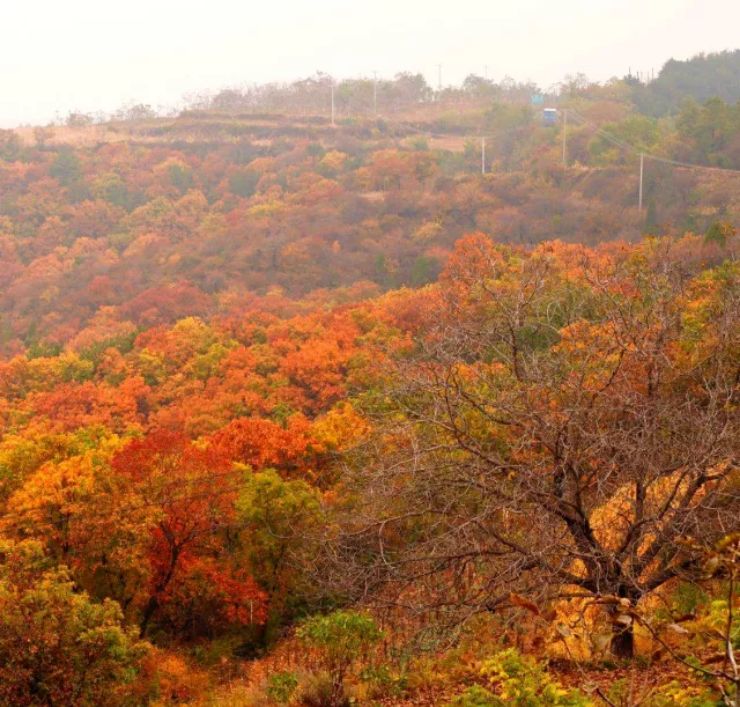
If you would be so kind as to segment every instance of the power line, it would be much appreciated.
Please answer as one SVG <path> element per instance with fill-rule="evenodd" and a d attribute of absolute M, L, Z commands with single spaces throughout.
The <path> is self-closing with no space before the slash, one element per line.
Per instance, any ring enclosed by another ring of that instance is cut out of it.
<path fill-rule="evenodd" d="M 663 157 L 640 150 L 639 155 L 638 211 L 642 212 L 643 208 L 644 180 L 644 165 L 645 159 L 686 169 L 718 172 L 728 174 L 740 174 L 740 170 L 697 164 Z M 571 111 L 582 123 L 591 127 L 604 139 L 626 151 L 631 154 L 638 154 L 638 148 L 591 123 L 576 111 Z"/>
<path fill-rule="evenodd" d="M 599 135 L 609 142 L 629 152 L 637 153 L 637 148 L 601 128 L 588 120 L 579 113 L 573 109 L 570 109 L 571 115 L 581 122 L 581 123 L 590 127 Z"/>
<path fill-rule="evenodd" d="M 710 171 L 714 171 L 733 174 L 740 174 L 740 170 L 729 168 L 718 167 L 705 165 L 698 165 L 694 163 L 690 163 L 672 159 L 661 157 L 647 153 L 645 153 L 645 158 L 658 162 L 690 169 L 698 169 Z"/>
<path fill-rule="evenodd" d="M 621 139 L 596 125 L 588 120 L 575 110 L 570 109 L 571 114 L 584 124 L 594 129 L 601 137 L 615 145 L 625 150 L 634 154 L 640 154 L 643 159 L 648 159 L 653 161 L 690 169 L 713 171 L 735 174 L 740 174 L 740 170 L 693 163 L 667 158 L 640 150 L 635 146 Z"/>

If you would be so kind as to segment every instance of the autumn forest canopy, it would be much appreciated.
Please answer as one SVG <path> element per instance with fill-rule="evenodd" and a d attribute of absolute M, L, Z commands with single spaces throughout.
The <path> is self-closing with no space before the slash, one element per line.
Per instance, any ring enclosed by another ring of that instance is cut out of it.
<path fill-rule="evenodd" d="M 222 90 L 168 116 L 136 104 L 104 117 L 75 113 L 52 125 L 0 131 L 0 705 L 501 705 L 738 706 L 740 685 L 740 479 L 738 468 L 740 145 L 740 50 L 667 62 L 656 77 L 627 76 L 598 85 L 578 74 L 552 89 L 471 75 L 460 86 L 432 89 L 420 75 L 336 81 L 323 73 L 298 82 Z"/>

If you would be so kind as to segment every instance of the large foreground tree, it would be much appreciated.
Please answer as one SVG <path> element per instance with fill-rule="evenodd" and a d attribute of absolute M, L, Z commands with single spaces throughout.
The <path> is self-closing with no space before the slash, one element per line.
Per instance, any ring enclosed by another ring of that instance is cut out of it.
<path fill-rule="evenodd" d="M 344 581 L 353 579 L 366 592 L 382 587 L 381 596 L 409 607 L 431 608 L 455 620 L 527 600 L 542 606 L 557 599 L 580 597 L 609 606 L 613 653 L 628 658 L 634 651 L 630 614 L 641 600 L 673 580 L 701 575 L 701 558 L 690 541 L 716 538 L 738 527 L 740 508 L 737 485 L 739 338 L 737 264 L 707 252 L 696 242 L 651 241 L 635 249 L 590 251 L 554 244 L 528 254 L 496 247 L 483 236 L 471 236 L 460 244 L 441 281 L 438 300 L 430 299 L 434 323 L 397 364 L 388 394 L 370 404 L 378 432 L 359 454 L 356 469 L 346 481 L 355 491 L 336 549 Z M 713 256 L 716 266 L 700 272 L 698 259 Z"/>

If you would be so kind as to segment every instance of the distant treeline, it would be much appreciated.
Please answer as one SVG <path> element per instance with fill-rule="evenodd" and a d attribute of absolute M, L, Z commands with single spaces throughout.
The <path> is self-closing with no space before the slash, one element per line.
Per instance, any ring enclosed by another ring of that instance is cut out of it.
<path fill-rule="evenodd" d="M 701 54 L 686 61 L 668 60 L 655 80 L 644 85 L 632 76 L 626 79 L 633 88 L 633 99 L 636 106 L 641 112 L 655 116 L 661 116 L 676 112 L 687 98 L 691 98 L 698 102 L 704 102 L 712 98 L 720 98 L 728 103 L 734 103 L 740 100 L 740 50 L 708 54 Z"/>
<path fill-rule="evenodd" d="M 532 82 L 517 82 L 507 76 L 499 82 L 473 74 L 468 75 L 459 86 L 446 86 L 434 90 L 421 74 L 399 73 L 392 79 L 361 78 L 338 80 L 327 74 L 319 73 L 314 76 L 290 83 L 273 83 L 223 90 L 212 96 L 203 96 L 193 100 L 193 108 L 232 112 L 246 111 L 327 112 L 333 83 L 335 107 L 339 113 L 353 115 L 370 114 L 377 109 L 384 112 L 405 109 L 419 103 L 440 102 L 446 104 L 457 102 L 501 102 L 530 103 L 535 96 L 554 103 L 561 99 L 591 93 L 600 86 L 590 81 L 582 74 L 567 77 L 555 87 L 545 90 Z M 656 117 L 677 113 L 688 98 L 703 103 L 712 98 L 720 98 L 730 105 L 740 100 L 740 50 L 697 55 L 685 61 L 671 59 L 666 62 L 656 79 L 646 82 L 630 74 L 607 84 L 622 83 L 629 87 L 632 100 L 639 112 Z"/>
<path fill-rule="evenodd" d="M 420 105 L 438 104 L 443 107 L 459 104 L 480 104 L 501 103 L 557 105 L 561 101 L 580 97 L 595 98 L 599 92 L 622 87 L 638 112 L 654 117 L 661 117 L 678 113 L 688 99 L 703 103 L 713 98 L 720 98 L 731 105 L 740 100 L 740 50 L 701 54 L 688 60 L 668 60 L 654 80 L 645 81 L 631 73 L 602 84 L 590 81 L 584 74 L 568 75 L 561 82 L 546 90 L 531 81 L 518 82 L 507 76 L 499 81 L 471 73 L 460 84 L 433 88 L 420 73 L 400 72 L 391 79 L 371 77 L 339 79 L 322 72 L 296 81 L 246 85 L 188 97 L 185 112 L 196 110 L 233 114 L 249 113 L 253 119 L 260 114 L 272 116 L 276 113 L 330 116 L 332 87 L 337 117 L 382 115 L 408 110 Z M 72 112 L 64 120 L 68 125 L 76 127 L 111 121 L 137 122 L 151 120 L 164 115 L 146 104 L 130 103 L 109 115 Z M 179 109 L 166 112 L 171 117 L 178 114 Z"/>
<path fill-rule="evenodd" d="M 539 90 L 534 83 L 518 83 L 508 78 L 499 83 L 476 75 L 469 75 L 458 88 L 450 86 L 435 91 L 421 74 L 399 73 L 392 79 L 357 78 L 337 80 L 328 74 L 319 73 L 311 77 L 290 83 L 273 83 L 221 90 L 217 95 L 197 98 L 194 107 L 231 112 L 250 110 L 285 112 L 328 112 L 333 84 L 335 109 L 341 114 L 371 114 L 377 110 L 384 112 L 408 108 L 421 103 L 461 101 L 488 101 L 492 100 L 529 101 Z"/>

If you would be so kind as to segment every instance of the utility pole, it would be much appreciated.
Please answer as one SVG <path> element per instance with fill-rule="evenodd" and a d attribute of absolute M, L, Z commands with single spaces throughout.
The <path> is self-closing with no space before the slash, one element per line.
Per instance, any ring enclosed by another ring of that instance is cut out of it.
<path fill-rule="evenodd" d="M 640 159 L 639 182 L 638 209 L 642 212 L 643 204 L 643 184 L 644 162 L 644 153 L 640 153 Z"/>
<path fill-rule="evenodd" d="M 486 138 L 482 136 L 481 141 L 481 174 L 485 174 L 486 170 Z"/>
<path fill-rule="evenodd" d="M 373 96 L 374 115 L 377 117 L 377 71 L 374 71 Z"/>
<path fill-rule="evenodd" d="M 563 123 L 562 146 L 562 159 L 563 167 L 567 167 L 567 109 L 563 109 Z"/>
<path fill-rule="evenodd" d="M 488 67 L 487 63 L 484 67 L 484 78 L 487 82 L 488 78 Z"/>
<path fill-rule="evenodd" d="M 335 106 L 334 87 L 334 83 L 332 78 L 331 87 L 331 123 L 332 127 L 335 127 Z"/>
<path fill-rule="evenodd" d="M 438 92 L 441 92 L 442 86 L 442 66 L 443 65 L 439 64 L 437 65 L 438 69 Z"/>

